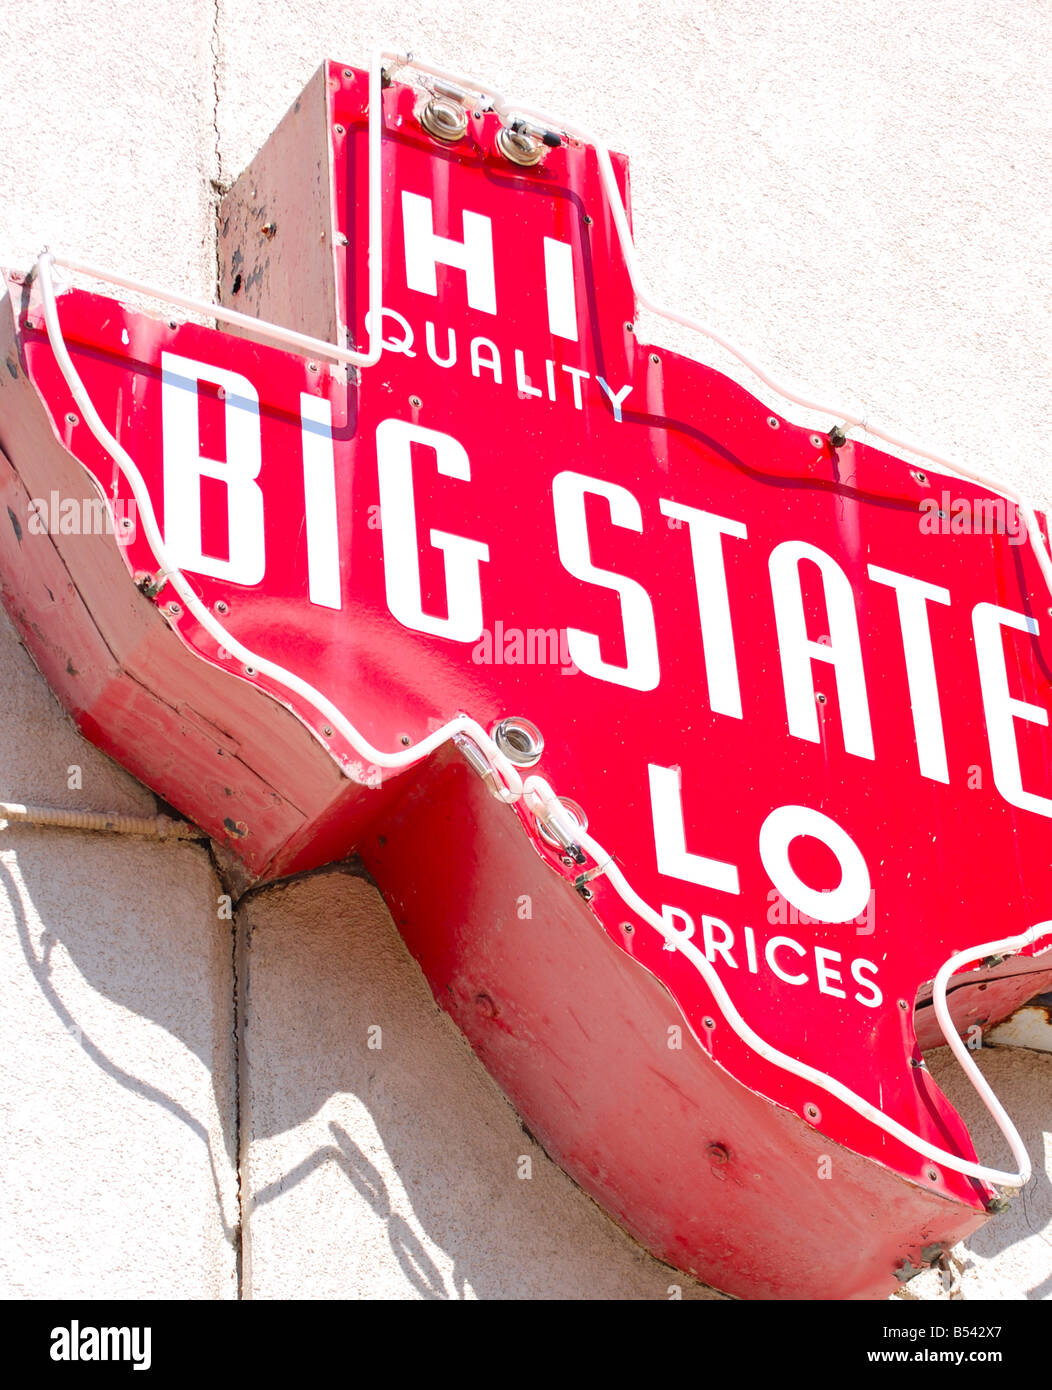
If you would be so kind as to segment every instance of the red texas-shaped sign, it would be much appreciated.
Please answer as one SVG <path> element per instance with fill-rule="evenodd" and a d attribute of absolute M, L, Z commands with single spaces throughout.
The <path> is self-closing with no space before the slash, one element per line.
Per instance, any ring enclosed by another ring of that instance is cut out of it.
<path fill-rule="evenodd" d="M 551 1156 L 651 1251 L 726 1291 L 750 1297 L 875 1297 L 979 1225 L 1029 1170 L 1018 1137 L 990 1094 L 1016 1166 L 990 1168 L 924 1065 L 921 1048 L 949 1041 L 974 1074 L 967 1044 L 1050 982 L 1049 562 L 1038 518 L 993 484 L 875 448 L 842 416 L 815 434 L 698 362 L 638 340 L 625 164 L 580 133 L 416 66 L 370 72 L 326 64 L 221 207 L 223 327 L 151 315 L 61 281 L 48 255 L 31 276 L 11 275 L 0 374 L 0 579 L 20 635 L 86 735 L 208 831 L 255 883 L 360 855 L 435 993 Z"/>

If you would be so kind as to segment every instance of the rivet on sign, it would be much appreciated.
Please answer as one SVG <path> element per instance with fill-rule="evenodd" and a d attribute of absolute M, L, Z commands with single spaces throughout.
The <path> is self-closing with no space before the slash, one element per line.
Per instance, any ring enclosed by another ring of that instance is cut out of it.
<path fill-rule="evenodd" d="M 78 416 L 72 412 L 68 412 L 65 417 L 67 424 L 75 425 L 79 423 Z"/>
<path fill-rule="evenodd" d="M 425 131 L 434 137 L 447 142 L 458 142 L 467 131 L 468 117 L 466 110 L 456 101 L 448 97 L 433 96 L 425 105 L 420 115 L 420 120 Z"/>
<path fill-rule="evenodd" d="M 400 737 L 400 743 L 404 746 L 409 746 L 411 742 L 411 737 L 407 734 L 402 734 Z"/>
<path fill-rule="evenodd" d="M 174 601 L 168 604 L 167 611 L 170 616 L 178 618 L 182 613 L 182 608 L 180 604 Z"/>
<path fill-rule="evenodd" d="M 710 1016 L 705 1016 L 702 1021 L 703 1025 L 707 1030 L 711 1030 L 715 1028 L 715 1020 Z"/>
<path fill-rule="evenodd" d="M 650 356 L 650 360 L 652 364 L 657 365 L 660 363 L 660 359 L 657 353 L 652 353 Z"/>
<path fill-rule="evenodd" d="M 540 760 L 544 749 L 544 738 L 537 726 L 530 721 L 520 716 L 504 718 L 495 727 L 492 732 L 493 739 L 500 751 L 514 764 L 521 767 L 532 767 Z"/>
<path fill-rule="evenodd" d="M 323 734 L 327 737 L 333 736 L 333 728 L 327 725 L 323 727 Z"/>
<path fill-rule="evenodd" d="M 634 933 L 634 925 L 630 922 L 621 922 L 621 931 L 627 935 Z"/>
<path fill-rule="evenodd" d="M 121 528 L 126 531 L 130 531 L 133 527 L 133 523 L 130 518 L 122 518 L 120 522 Z"/>
<path fill-rule="evenodd" d="M 630 333 L 634 333 L 634 323 L 630 321 L 624 323 L 624 328 L 626 332 Z"/>
<path fill-rule="evenodd" d="M 770 416 L 766 418 L 768 426 L 773 429 L 778 429 L 780 426 L 780 422 L 775 416 Z"/>
<path fill-rule="evenodd" d="M 584 214 L 584 223 L 589 226 L 593 225 L 593 218 L 588 214 Z"/>
<path fill-rule="evenodd" d="M 820 436 L 816 434 L 812 434 L 810 437 L 810 442 L 814 448 L 821 448 L 824 442 Z"/>
<path fill-rule="evenodd" d="M 727 1163 L 729 1159 L 729 1153 L 725 1146 L 717 1143 L 714 1143 L 707 1146 L 707 1154 L 710 1160 L 715 1164 L 721 1165 Z"/>
<path fill-rule="evenodd" d="M 353 76 L 353 72 L 349 69 L 344 69 L 343 74 L 344 78 L 351 79 Z"/>
<path fill-rule="evenodd" d="M 532 167 L 539 163 L 544 153 L 545 144 L 527 132 L 503 126 L 497 133 L 496 142 L 498 151 L 513 163 L 523 167 Z"/>
<path fill-rule="evenodd" d="M 818 1107 L 813 1103 L 808 1103 L 804 1108 L 804 1113 L 808 1120 L 815 1122 L 820 1118 L 820 1113 Z"/>
<path fill-rule="evenodd" d="M 313 373 L 317 373 L 319 369 L 317 363 L 313 362 L 308 362 L 308 370 Z"/>
<path fill-rule="evenodd" d="M 937 1170 L 933 1168 L 929 1168 L 927 1171 L 927 1176 L 931 1182 L 936 1182 L 939 1178 L 939 1174 Z"/>
<path fill-rule="evenodd" d="M 818 703 L 822 704 L 826 703 L 827 699 L 826 695 L 820 692 L 816 694 L 816 699 Z"/>
<path fill-rule="evenodd" d="M 256 668 L 247 665 L 243 667 L 244 674 L 248 676 L 254 676 L 256 673 Z"/>
<path fill-rule="evenodd" d="M 341 124 L 335 124 L 335 133 L 342 136 L 345 132 L 345 127 Z"/>
<path fill-rule="evenodd" d="M 904 999 L 898 999 L 898 1006 L 901 1010 L 905 1011 L 909 1008 L 907 1001 Z"/>
<path fill-rule="evenodd" d="M 336 239 L 338 245 L 345 247 L 349 245 L 349 239 L 344 233 L 338 233 Z"/>
<path fill-rule="evenodd" d="M 422 402 L 420 397 L 412 394 L 409 398 L 409 403 L 411 407 L 415 409 L 420 408 Z"/>
<path fill-rule="evenodd" d="M 229 612 L 229 606 L 224 600 L 218 600 L 214 606 L 217 613 L 224 615 Z"/>
<path fill-rule="evenodd" d="M 922 486 L 928 486 L 928 479 L 926 474 L 919 470 L 910 470 L 911 475 L 918 484 Z"/>

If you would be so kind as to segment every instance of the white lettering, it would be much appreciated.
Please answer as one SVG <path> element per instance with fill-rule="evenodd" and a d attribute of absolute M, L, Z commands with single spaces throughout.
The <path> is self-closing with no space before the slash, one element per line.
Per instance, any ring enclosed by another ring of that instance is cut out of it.
<path fill-rule="evenodd" d="M 1010 804 L 1045 817 L 1052 817 L 1052 800 L 1023 789 L 1018 747 L 1013 722 L 1019 720 L 1045 727 L 1049 724 L 1048 712 L 1042 707 L 1029 704 L 1010 695 L 1003 640 L 1001 629 L 1007 627 L 1037 636 L 1040 630 L 1036 619 L 986 603 L 980 603 L 974 608 L 972 622 L 995 784 L 1002 797 Z"/>
<path fill-rule="evenodd" d="M 258 396 L 250 381 L 236 372 L 162 352 L 162 405 L 164 532 L 165 543 L 177 567 L 247 586 L 259 585 L 265 574 L 263 493 L 255 481 L 262 467 Z M 206 477 L 227 487 L 227 559 L 203 554 L 201 481 Z M 203 381 L 219 388 L 223 395 L 226 461 L 202 457 L 199 420 L 199 383 Z"/>
<path fill-rule="evenodd" d="M 463 214 L 463 242 L 435 235 L 431 199 L 403 190 L 402 195 L 403 226 L 407 287 L 437 297 L 436 265 L 441 264 L 465 271 L 468 304 L 475 309 L 493 315 L 497 313 L 491 218 L 465 210 Z"/>
<path fill-rule="evenodd" d="M 376 438 L 386 593 L 389 610 L 407 628 L 461 642 L 476 642 L 483 629 L 480 574 L 480 564 L 489 560 L 489 545 L 434 529 L 429 532 L 431 544 L 443 552 L 448 616 L 443 618 L 423 612 L 413 482 L 411 444 L 423 445 L 435 450 L 437 471 L 444 476 L 470 482 L 470 462 L 463 446 L 449 435 L 396 419 L 386 419 L 377 427 Z"/>
<path fill-rule="evenodd" d="M 695 508 L 661 499 L 658 506 L 665 516 L 688 522 L 710 706 L 713 711 L 741 719 L 742 710 L 721 536 L 726 535 L 741 539 L 748 538 L 745 525 Z"/>
<path fill-rule="evenodd" d="M 606 498 L 614 526 L 643 532 L 642 515 L 637 501 L 626 488 L 565 470 L 553 478 L 552 491 L 560 561 L 569 574 L 619 594 L 627 664 L 622 668 L 603 661 L 598 636 L 573 627 L 566 630 L 570 654 L 578 669 L 596 678 L 641 691 L 654 690 L 661 680 L 654 615 L 649 595 L 637 581 L 599 568 L 591 564 L 584 500 L 586 493 Z"/>
<path fill-rule="evenodd" d="M 870 563 L 867 572 L 876 583 L 889 585 L 895 590 L 920 769 L 923 775 L 945 783 L 949 782 L 945 742 L 927 606 L 929 601 L 949 606 L 951 599 L 948 590 Z"/>
<path fill-rule="evenodd" d="M 846 751 L 873 760 L 874 752 L 854 598 L 850 581 L 836 562 L 822 550 L 803 541 L 786 541 L 773 548 L 769 563 L 789 730 L 796 737 L 819 743 L 820 738 L 811 666 L 816 659 L 834 667 Z M 808 639 L 804 612 L 799 567 L 802 560 L 812 561 L 821 573 L 829 626 L 829 646 Z"/>

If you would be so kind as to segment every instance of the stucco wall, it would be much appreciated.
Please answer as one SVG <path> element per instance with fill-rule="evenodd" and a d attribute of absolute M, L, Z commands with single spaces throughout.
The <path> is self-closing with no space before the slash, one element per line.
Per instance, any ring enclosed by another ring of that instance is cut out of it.
<path fill-rule="evenodd" d="M 213 181 L 228 182 L 242 169 L 325 55 L 361 64 L 379 41 L 485 77 L 529 104 L 580 116 L 631 158 L 637 243 L 652 287 L 751 349 L 770 370 L 1016 482 L 1047 507 L 1050 427 L 1049 101 L 1042 57 L 1052 39 L 1049 5 L 951 0 L 929 11 L 895 0 L 636 5 L 622 0 L 540 1 L 523 11 L 463 0 L 451 6 L 326 0 L 64 3 L 36 0 L 1 9 L 0 262 L 25 270 L 42 243 L 210 298 L 214 283 Z M 216 915 L 218 885 L 206 849 L 53 831 L 0 831 L 0 1032 L 3 1181 L 0 1288 L 13 1294 L 229 1297 L 241 1290 L 253 1296 L 667 1298 L 670 1283 L 699 1298 L 705 1291 L 647 1257 L 544 1159 L 432 1000 L 380 902 L 364 882 L 337 871 L 252 895 L 233 924 Z M 0 798 L 130 811 L 153 806 L 152 797 L 73 734 L 6 625 L 0 626 Z M 973 1240 L 962 1286 L 968 1296 L 1052 1297 L 1049 1056 L 987 1049 L 978 1055 L 1020 1123 L 1040 1172 L 1028 1192 Z M 1003 1150 L 950 1062 L 938 1055 L 932 1067 L 993 1162 Z M 766 395 L 727 354 L 669 329 L 655 339 L 699 355 Z M 934 1274 L 910 1287 L 920 1297 L 946 1296 Z M 533 1179 L 516 1178 L 520 1154 L 533 1157 Z M 366 1046 L 371 1024 L 383 1026 L 383 1049 Z M 69 788 L 69 766 L 83 767 L 82 788 Z"/>

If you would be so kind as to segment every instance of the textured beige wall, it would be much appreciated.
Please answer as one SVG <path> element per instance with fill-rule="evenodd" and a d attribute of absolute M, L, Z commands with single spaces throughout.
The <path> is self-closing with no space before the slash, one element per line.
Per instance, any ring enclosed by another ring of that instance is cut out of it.
<path fill-rule="evenodd" d="M 0 1297 L 224 1298 L 235 1295 L 238 1223 L 231 922 L 216 919 L 218 886 L 205 847 L 188 843 L 163 845 L 132 837 L 13 826 L 0 831 Z M 3 617 L 0 628 L 0 799 L 146 815 L 156 809 L 153 797 L 81 739 L 66 720 Z M 81 789 L 68 788 L 73 766 L 80 768 Z"/>
<path fill-rule="evenodd" d="M 1044 157 L 1052 118 L 1042 57 L 1052 39 L 1049 4 L 949 0 L 928 12 L 902 0 L 630 4 L 628 0 L 538 1 L 525 11 L 468 0 L 447 5 L 334 0 L 25 2 L 0 9 L 0 88 L 7 98 L 0 136 L 0 261 L 24 268 L 43 242 L 208 296 L 214 273 L 210 179 L 237 175 L 325 55 L 362 65 L 379 40 L 487 77 L 524 102 L 582 117 L 631 158 L 637 238 L 652 287 L 734 337 L 774 370 L 951 451 L 966 465 L 1003 472 L 1048 505 L 1052 277 L 1047 254 L 1052 177 Z M 204 850 L 53 832 L 0 831 L 0 1104 L 3 1108 L 0 1289 L 14 1293 L 228 1296 L 236 1290 L 238 1118 L 245 1215 L 243 1291 L 253 1296 L 666 1298 L 673 1282 L 690 1298 L 706 1292 L 645 1256 L 543 1158 L 433 1001 L 373 891 L 337 870 L 253 895 L 238 919 L 240 1115 L 235 1114 L 232 925 L 215 918 L 216 883 Z M 986 1049 L 978 1058 L 1018 1118 L 1039 1171 L 1030 1189 L 970 1242 L 960 1288 L 970 1297 L 1052 1298 L 1051 1057 Z M 0 797 L 137 811 L 153 799 L 75 737 L 5 627 L 0 632 Z M 1004 1151 L 950 1060 L 937 1055 L 932 1066 L 994 1163 Z M 694 345 L 697 354 L 755 386 L 720 350 Z M 938 1275 L 909 1286 L 913 1296 L 947 1297 Z M 66 767 L 84 765 L 83 791 L 67 789 Z M 657 340 L 687 349 L 687 335 L 662 329 Z M 531 1155 L 534 1178 L 517 1179 L 515 1161 Z M 383 1048 L 367 1048 L 369 1025 L 383 1028 Z"/>
<path fill-rule="evenodd" d="M 13 827 L 0 835 L 0 1296 L 225 1298 L 236 1295 L 238 1243 L 232 924 L 216 918 L 218 885 L 203 846 L 151 844 L 140 839 Z M 0 265 L 25 269 L 44 243 L 210 296 L 214 264 L 209 179 L 215 168 L 211 58 L 213 8 L 202 0 L 98 4 L 23 0 L 0 7 Z M 0 799 L 142 814 L 157 810 L 153 796 L 78 737 L 3 618 L 0 622 Z"/>

